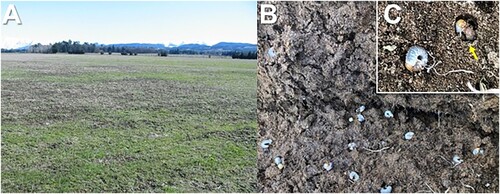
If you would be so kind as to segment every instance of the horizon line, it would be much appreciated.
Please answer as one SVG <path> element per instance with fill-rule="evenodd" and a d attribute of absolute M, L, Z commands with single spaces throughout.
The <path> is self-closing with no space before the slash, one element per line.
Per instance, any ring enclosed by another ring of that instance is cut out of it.
<path fill-rule="evenodd" d="M 33 41 L 28 41 L 24 42 L 18 41 L 19 45 L 15 45 L 18 46 L 14 48 L 12 47 L 8 48 L 3 45 L 1 45 L 2 50 L 3 49 L 16 49 L 20 48 L 37 44 L 45 45 L 49 45 L 54 44 L 60 42 L 72 40 L 70 41 L 75 42 L 80 42 L 80 44 L 82 44 L 86 42 L 90 44 L 104 45 L 108 45 L 129 44 L 159 44 L 164 46 L 165 47 L 169 47 L 170 45 L 179 46 L 190 44 L 196 44 L 200 45 L 213 46 L 220 43 L 236 43 L 247 44 L 256 45 L 257 47 L 257 43 L 242 42 L 228 41 L 220 41 L 216 43 L 212 44 L 208 44 L 202 41 L 198 42 L 186 42 L 182 41 L 181 43 L 175 43 L 171 42 L 167 43 L 161 43 L 141 42 L 129 42 L 109 43 L 103 43 L 86 41 L 82 41 L 78 40 L 69 39 L 67 40 L 61 40 L 56 42 L 44 43 Z"/>

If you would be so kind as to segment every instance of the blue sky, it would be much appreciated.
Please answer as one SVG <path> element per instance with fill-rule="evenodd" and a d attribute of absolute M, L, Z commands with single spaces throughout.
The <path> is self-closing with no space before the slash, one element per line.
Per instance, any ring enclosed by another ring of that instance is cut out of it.
<path fill-rule="evenodd" d="M 22 25 L 18 25 L 13 22 L 1 26 L 2 38 L 2 47 L 6 48 L 10 45 L 25 42 L 29 42 L 46 44 L 70 39 L 85 42 L 98 42 L 103 44 L 140 42 L 145 43 L 172 43 L 176 44 L 185 43 L 205 43 L 211 45 L 221 41 L 253 43 L 257 43 L 257 10 L 256 1 L 184 2 L 169 1 L 165 2 L 90 2 L 29 2 L 1 1 L 1 16 L 2 19 L 9 4 L 14 4 L 23 23 Z"/>

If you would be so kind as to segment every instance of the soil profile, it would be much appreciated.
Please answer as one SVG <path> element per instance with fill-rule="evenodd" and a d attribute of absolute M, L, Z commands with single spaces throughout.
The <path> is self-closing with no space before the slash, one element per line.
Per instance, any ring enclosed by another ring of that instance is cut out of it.
<path fill-rule="evenodd" d="M 277 9 L 278 21 L 274 24 L 258 24 L 258 121 L 259 125 L 258 150 L 258 188 L 260 192 L 379 192 L 382 187 L 391 186 L 393 192 L 498 192 L 498 125 L 499 100 L 496 95 L 454 95 L 376 94 L 376 23 L 375 2 L 258 2 L 259 10 L 261 4 L 274 4 Z M 273 159 L 281 155 L 284 168 L 279 169 Z M 262 149 L 259 143 L 269 139 L 273 141 L 268 148 Z M 356 171 L 360 180 L 354 181 L 349 178 L 349 171 Z M 324 163 L 333 162 L 333 167 L 329 172 L 323 168 Z M 406 132 L 414 132 L 414 137 L 409 140 L 403 139 Z M 484 151 L 476 156 L 471 152 L 477 147 Z M 392 112 L 393 118 L 385 118 L 384 113 L 388 110 Z M 362 106 L 367 107 L 360 114 L 355 111 Z M 357 114 L 363 115 L 364 122 L 358 121 Z M 453 162 L 454 155 L 458 157 L 459 165 Z"/>

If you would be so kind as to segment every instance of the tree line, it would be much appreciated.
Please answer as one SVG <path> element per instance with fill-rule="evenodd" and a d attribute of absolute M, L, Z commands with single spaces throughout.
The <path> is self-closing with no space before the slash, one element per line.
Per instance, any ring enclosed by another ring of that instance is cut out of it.
<path fill-rule="evenodd" d="M 257 59 L 257 52 L 251 52 L 231 51 L 222 51 L 224 52 L 216 51 L 205 51 L 201 52 L 190 50 L 184 50 L 174 49 L 168 50 L 164 49 L 160 49 L 159 51 L 158 49 L 158 56 L 168 56 L 168 54 L 176 54 L 197 55 L 209 55 L 209 56 L 213 55 L 226 56 L 230 56 L 234 59 Z"/>
<path fill-rule="evenodd" d="M 89 43 L 87 42 L 81 43 L 78 41 L 67 40 L 69 41 L 65 41 L 57 42 L 53 44 L 45 45 L 40 44 L 40 43 L 32 45 L 26 49 L 26 52 L 31 53 L 63 53 L 74 54 L 97 53 L 102 53 L 100 54 L 109 53 L 107 54 L 116 53 L 128 54 L 133 55 L 131 54 L 137 55 L 137 53 L 156 53 L 158 49 L 154 48 L 128 47 L 122 46 L 123 47 L 112 45 L 104 45 L 96 43 Z"/>
<path fill-rule="evenodd" d="M 69 41 L 64 41 L 55 43 L 51 45 L 50 46 L 50 52 L 53 53 L 60 53 L 79 54 L 90 53 L 94 53 L 98 51 L 97 46 L 98 48 L 97 43 L 91 43 L 85 42 L 81 45 L 79 41 L 75 41 L 67 40 Z"/>
<path fill-rule="evenodd" d="M 232 58 L 235 59 L 257 59 L 257 52 L 246 52 L 248 53 L 240 52 L 233 52 L 231 55 Z"/>
<path fill-rule="evenodd" d="M 81 44 L 77 41 L 72 43 L 70 39 L 69 41 L 64 41 L 56 43 L 51 45 L 52 53 L 66 53 L 73 54 L 96 53 L 102 53 L 100 54 L 109 53 L 107 54 L 116 53 L 120 53 L 123 55 L 137 55 L 137 53 L 156 53 L 158 49 L 154 48 L 132 47 L 121 46 L 109 45 L 100 45 L 96 43 L 90 43 L 84 42 L 86 43 Z"/>

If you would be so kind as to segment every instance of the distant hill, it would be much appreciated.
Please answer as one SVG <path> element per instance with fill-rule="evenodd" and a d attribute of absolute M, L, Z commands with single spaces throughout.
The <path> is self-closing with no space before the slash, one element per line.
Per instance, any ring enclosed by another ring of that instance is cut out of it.
<path fill-rule="evenodd" d="M 16 49 L 22 50 L 26 50 L 32 45 L 30 44 L 25 46 L 23 46 Z"/>
<path fill-rule="evenodd" d="M 256 44 L 242 43 L 223 42 L 222 42 L 220 42 L 210 47 L 211 50 L 216 50 L 235 51 L 255 51 L 257 50 L 257 46 Z"/>
<path fill-rule="evenodd" d="M 210 49 L 210 46 L 202 44 L 185 44 L 175 47 L 171 47 L 171 49 L 187 50 L 200 51 L 206 51 Z"/>
<path fill-rule="evenodd" d="M 211 46 L 203 44 L 184 44 L 177 46 L 170 44 L 167 47 L 163 44 L 138 43 L 133 43 L 111 44 L 106 46 L 122 47 L 149 48 L 159 49 L 172 50 L 188 51 L 203 52 L 219 52 L 224 51 L 228 52 L 232 51 L 239 52 L 257 52 L 257 45 L 255 44 L 244 43 L 228 42 L 221 42 Z"/>
<path fill-rule="evenodd" d="M 29 45 L 23 46 L 19 46 L 15 48 L 5 49 L 7 48 L 1 48 L 1 52 L 7 53 L 10 52 L 27 52 L 27 51 L 31 46 L 31 42 Z"/>

